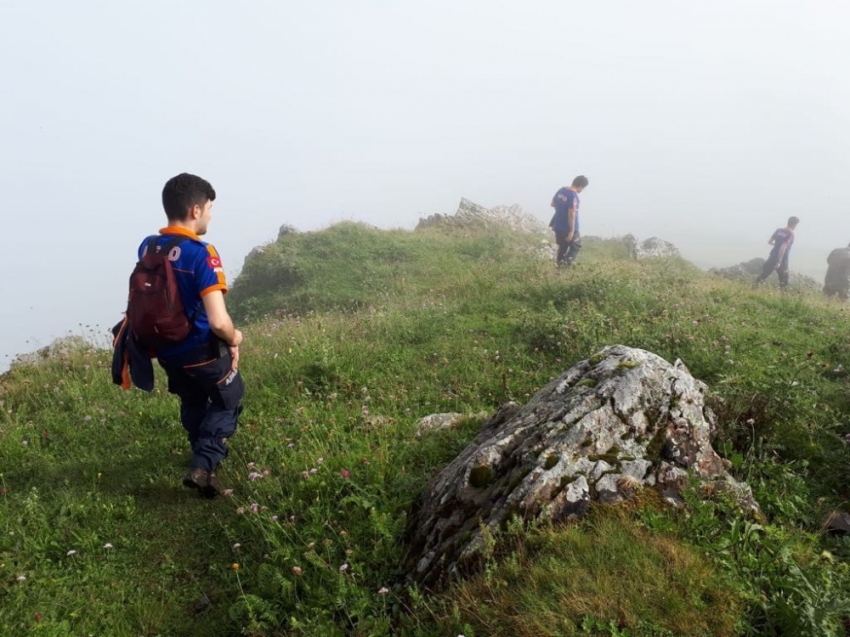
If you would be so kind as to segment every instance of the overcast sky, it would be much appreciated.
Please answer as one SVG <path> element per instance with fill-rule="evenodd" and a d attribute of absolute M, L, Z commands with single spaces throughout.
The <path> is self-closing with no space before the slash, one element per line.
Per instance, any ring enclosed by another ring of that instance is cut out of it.
<path fill-rule="evenodd" d="M 657 236 L 673 241 L 698 266 L 727 265 L 767 253 L 766 238 L 793 213 L 801 217 L 790 268 L 822 277 L 828 250 L 849 243 L 850 173 L 850 4 L 843 0 L 670 0 L 520 1 L 474 0 L 292 2 L 212 0 L 3 0 L 0 4 L 0 314 L 0 370 L 14 354 L 46 344 L 82 324 L 108 327 L 120 318 L 138 243 L 165 223 L 159 197 L 164 181 L 180 171 L 194 172 L 210 180 L 219 194 L 208 239 L 218 247 L 231 279 L 252 247 L 274 239 L 281 223 L 312 231 L 344 219 L 412 229 L 421 215 L 455 212 L 461 196 L 487 206 L 517 203 L 546 223 L 552 194 L 581 172 L 591 180 L 581 199 L 583 234 Z"/>

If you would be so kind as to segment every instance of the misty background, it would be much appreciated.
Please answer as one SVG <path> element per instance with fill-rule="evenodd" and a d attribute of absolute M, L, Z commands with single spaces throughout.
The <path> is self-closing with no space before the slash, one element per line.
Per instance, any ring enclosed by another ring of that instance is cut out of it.
<path fill-rule="evenodd" d="M 702 267 L 725 266 L 768 253 L 767 238 L 793 214 L 801 217 L 790 268 L 823 279 L 828 251 L 849 242 L 847 174 L 850 167 L 850 41 L 846 36 L 850 5 L 839 0 L 719 0 L 685 3 L 680 0 L 518 1 L 475 0 L 278 2 L 209 0 L 133 1 L 4 0 L 0 6 L 0 371 L 15 354 L 41 347 L 66 333 L 103 333 L 120 318 L 139 241 L 165 224 L 159 196 L 165 180 L 182 171 L 208 178 L 218 192 L 208 239 L 218 248 L 231 283 L 251 248 L 275 239 L 282 223 L 308 232 L 345 219 L 412 230 L 421 215 L 454 213 L 461 196 L 486 206 L 517 203 L 546 223 L 553 193 L 579 173 L 591 179 L 582 197 L 582 234 L 658 236 L 676 244 L 687 258 Z"/>

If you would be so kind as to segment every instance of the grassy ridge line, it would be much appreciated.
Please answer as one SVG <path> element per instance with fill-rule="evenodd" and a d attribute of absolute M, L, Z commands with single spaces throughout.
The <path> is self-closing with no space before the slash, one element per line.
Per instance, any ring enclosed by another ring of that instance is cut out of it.
<path fill-rule="evenodd" d="M 277 634 L 282 626 L 291 634 L 485 634 L 501 611 L 532 618 L 541 608 L 512 608 L 475 591 L 488 623 L 478 624 L 467 596 L 426 597 L 396 588 L 406 513 L 432 473 L 455 456 L 476 431 L 477 421 L 417 440 L 412 430 L 417 417 L 439 411 L 488 412 L 508 398 L 523 402 L 553 376 L 600 347 L 617 341 L 685 360 L 692 372 L 708 382 L 724 429 L 719 442 L 740 476 L 750 480 L 772 523 L 728 556 L 715 545 L 734 534 L 734 514 L 717 502 L 687 519 L 648 505 L 620 524 L 624 537 L 646 527 L 688 550 L 683 540 L 714 556 L 695 571 L 721 570 L 724 577 L 678 575 L 667 583 L 709 601 L 697 606 L 694 635 L 719 611 L 719 582 L 732 593 L 741 632 L 751 632 L 780 619 L 790 631 L 808 609 L 822 609 L 824 626 L 837 623 L 848 546 L 817 536 L 819 517 L 842 495 L 841 471 L 849 459 L 838 438 L 846 429 L 846 368 L 848 364 L 847 315 L 813 297 L 784 297 L 709 278 L 692 268 L 671 269 L 667 264 L 611 261 L 608 245 L 588 246 L 581 268 L 561 273 L 528 253 L 536 245 L 473 233 L 463 237 L 379 232 L 354 226 L 328 230 L 326 251 L 306 267 L 318 280 L 304 279 L 294 288 L 273 291 L 283 307 L 308 313 L 261 320 L 249 326 L 243 368 L 250 387 L 245 416 L 223 476 L 234 495 L 211 504 L 191 498 L 177 484 L 188 456 L 173 401 L 159 378 L 157 396 L 119 392 L 108 383 L 105 355 L 95 353 L 14 371 L 2 380 L 0 561 L 0 633 L 193 635 Z M 619 608 L 543 596 L 562 609 L 563 621 L 548 634 L 664 634 L 682 623 L 681 612 L 657 617 L 624 600 Z M 597 558 L 573 554 L 569 561 L 553 560 L 527 583 L 533 587 L 581 572 L 600 575 Z M 401 268 L 350 261 L 365 250 L 394 255 Z M 813 581 L 819 597 L 808 599 L 795 591 L 794 567 Z M 603 517 L 569 531 L 592 539 Z M 765 558 L 764 546 L 793 555 L 791 562 Z M 623 573 L 625 554 L 606 566 L 613 573 Z M 497 554 L 487 575 L 498 580 L 502 567 Z M 364 273 L 381 271 L 380 292 Z M 326 272 L 345 271 L 329 287 Z M 833 563 L 818 558 L 824 547 L 832 551 Z M 322 307 L 361 307 L 355 312 Z M 409 246 L 400 261 L 398 243 Z"/>

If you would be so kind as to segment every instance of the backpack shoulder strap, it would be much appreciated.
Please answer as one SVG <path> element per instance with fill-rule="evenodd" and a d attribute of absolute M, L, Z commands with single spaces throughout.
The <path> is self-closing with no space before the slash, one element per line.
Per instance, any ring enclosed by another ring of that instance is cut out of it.
<path fill-rule="evenodd" d="M 176 235 L 171 238 L 163 245 L 162 249 L 162 253 L 167 256 L 171 251 L 174 247 L 180 244 L 189 239 L 190 238 L 182 235 Z"/>
<path fill-rule="evenodd" d="M 143 244 L 145 247 L 145 249 L 142 256 L 146 255 L 150 255 L 154 254 L 156 248 L 157 242 L 159 235 L 149 235 L 145 240 Z"/>

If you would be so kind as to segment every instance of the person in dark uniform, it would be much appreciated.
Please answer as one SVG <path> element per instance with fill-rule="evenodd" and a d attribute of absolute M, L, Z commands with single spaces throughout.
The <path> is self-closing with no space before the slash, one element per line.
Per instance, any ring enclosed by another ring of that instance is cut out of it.
<path fill-rule="evenodd" d="M 192 460 L 182 483 L 187 487 L 197 489 L 204 496 L 213 497 L 221 491 L 215 470 L 228 453 L 226 442 L 236 431 L 244 389 L 243 380 L 238 368 L 242 332 L 235 327 L 225 305 L 226 282 L 221 260 L 215 248 L 199 238 L 206 234 L 211 218 L 211 207 L 217 195 L 210 183 L 198 176 L 183 173 L 167 181 L 162 192 L 162 202 L 169 223 L 157 235 L 144 241 L 137 252 L 140 260 L 148 249 L 159 249 L 166 245 L 173 245 L 178 237 L 184 239 L 172 248 L 168 256 L 176 277 L 179 295 L 192 326 L 188 336 L 177 344 L 156 348 L 155 353 L 168 378 L 168 391 L 180 398 L 180 417 L 192 450 Z"/>
<path fill-rule="evenodd" d="M 550 222 L 549 227 L 554 230 L 558 250 L 556 262 L 559 267 L 568 267 L 574 262 L 581 248 L 579 225 L 579 207 L 580 201 L 578 196 L 589 183 L 587 177 L 582 175 L 575 177 L 570 187 L 562 187 L 554 196 L 550 206 L 555 207 L 555 212 Z"/>
<path fill-rule="evenodd" d="M 845 302 L 850 296 L 850 246 L 847 247 L 839 248 L 832 251 L 827 258 L 828 269 L 825 278 L 823 292 L 829 297 L 836 297 Z"/>
<path fill-rule="evenodd" d="M 770 254 L 764 265 L 761 273 L 754 283 L 757 285 L 764 281 L 776 270 L 781 290 L 787 288 L 789 275 L 788 261 L 791 247 L 793 243 L 795 229 L 800 220 L 794 215 L 788 219 L 786 227 L 777 229 L 769 239 L 768 244 L 773 246 Z"/>

